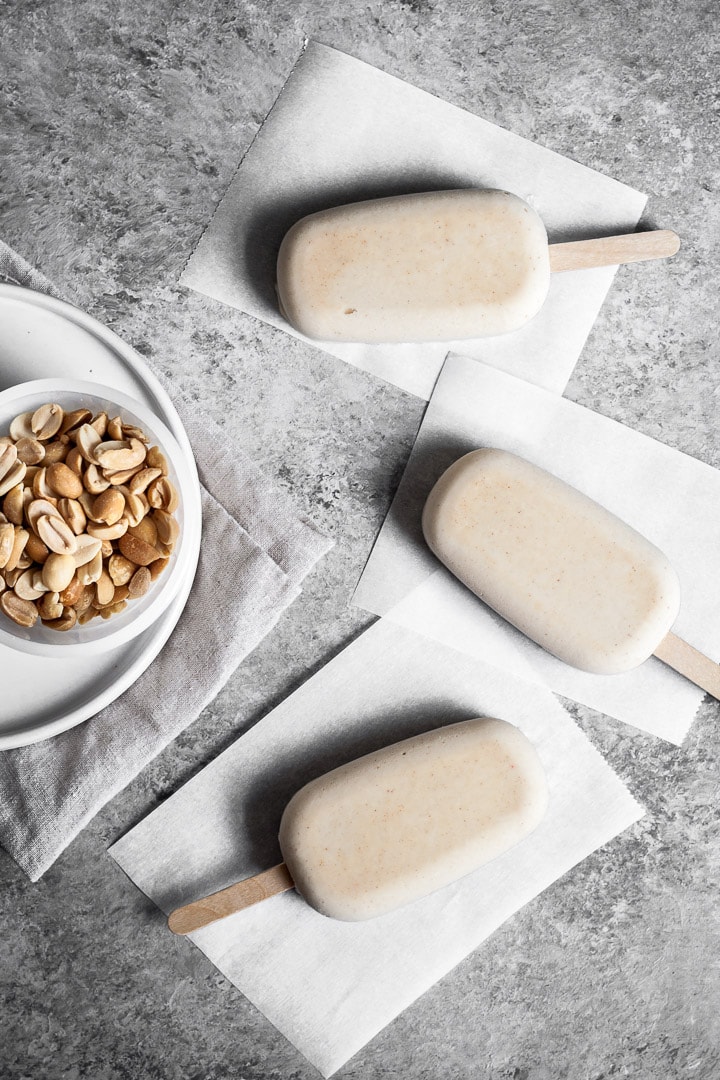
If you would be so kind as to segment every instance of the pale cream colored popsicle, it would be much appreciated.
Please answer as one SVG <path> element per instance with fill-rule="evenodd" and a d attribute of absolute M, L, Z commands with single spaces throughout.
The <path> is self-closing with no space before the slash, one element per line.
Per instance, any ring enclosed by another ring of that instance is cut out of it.
<path fill-rule="evenodd" d="M 524 200 L 503 191 L 468 189 L 398 196 L 329 209 L 302 219 L 284 237 L 277 261 L 277 290 L 281 311 L 293 326 L 308 337 L 322 340 L 377 342 L 448 340 L 503 334 L 524 324 L 538 312 L 546 297 L 550 278 L 547 234 L 541 219 Z"/>
<path fill-rule="evenodd" d="M 540 309 L 548 292 L 550 273 L 666 257 L 678 251 L 679 238 L 669 229 L 549 245 L 543 221 L 527 202 L 505 191 L 464 189 L 395 196 L 337 207 L 307 216 L 292 226 L 282 242 L 277 263 L 277 291 L 280 310 L 291 325 L 308 337 L 325 341 L 408 342 L 477 338 L 506 333 L 525 325 Z"/>
<path fill-rule="evenodd" d="M 493 609 L 550 652 L 571 665 L 590 672 L 609 674 L 631 670 L 654 654 L 717 697 L 720 693 L 720 667 L 669 632 L 680 607 L 680 589 L 677 575 L 665 556 L 643 536 L 592 500 L 554 476 L 518 456 L 496 449 L 479 449 L 460 458 L 438 480 L 426 501 L 421 522 L 429 547 L 454 574 Z"/>
<path fill-rule="evenodd" d="M 518 843 L 538 825 L 548 804 L 544 771 L 534 747 L 520 730 L 505 721 L 484 718 L 457 723 L 397 743 L 344 765 L 306 785 L 291 799 L 282 817 L 279 838 L 284 864 L 172 913 L 168 924 L 176 933 L 186 933 L 294 885 L 306 901 L 324 915 L 349 921 L 369 919 L 414 901 L 463 877 Z"/>

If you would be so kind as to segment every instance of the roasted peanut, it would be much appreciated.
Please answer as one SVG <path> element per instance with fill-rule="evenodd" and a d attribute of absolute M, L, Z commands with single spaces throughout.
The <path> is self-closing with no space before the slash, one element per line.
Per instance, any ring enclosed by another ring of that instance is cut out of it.
<path fill-rule="evenodd" d="M 73 605 L 79 617 L 84 612 L 91 608 L 92 602 L 94 598 L 94 587 L 91 585 L 82 585 L 82 591 L 79 598 Z"/>
<path fill-rule="evenodd" d="M 57 494 L 50 486 L 47 477 L 47 467 L 43 465 L 36 470 L 33 477 L 32 485 L 33 495 L 39 499 L 47 499 L 48 501 L 55 502 L 57 498 Z"/>
<path fill-rule="evenodd" d="M 113 554 L 108 561 L 108 572 L 113 582 L 117 586 L 122 586 L 128 583 L 131 578 L 138 568 L 136 564 L 127 559 L 123 554 Z"/>
<path fill-rule="evenodd" d="M 92 463 L 87 466 L 83 480 L 86 490 L 93 495 L 97 495 L 106 490 L 110 487 L 110 481 L 101 473 L 96 464 Z"/>
<path fill-rule="evenodd" d="M 5 567 L 12 555 L 15 537 L 15 529 L 12 523 L 7 522 L 0 524 L 0 568 Z"/>
<path fill-rule="evenodd" d="M 42 579 L 48 590 L 60 593 L 66 589 L 76 572 L 75 562 L 72 554 L 59 554 L 51 551 L 42 568 Z"/>
<path fill-rule="evenodd" d="M 26 508 L 25 512 L 26 520 L 32 529 L 37 533 L 37 522 L 41 516 L 45 516 L 56 517 L 62 519 L 55 503 L 47 499 L 36 498 Z"/>
<path fill-rule="evenodd" d="M 42 596 L 45 590 L 41 588 L 36 588 L 34 582 L 34 571 L 28 568 L 21 573 L 14 586 L 15 593 L 22 599 L 33 601 Z"/>
<path fill-rule="evenodd" d="M 48 557 L 49 550 L 40 538 L 36 534 L 31 532 L 26 543 L 25 551 L 34 563 L 42 565 Z"/>
<path fill-rule="evenodd" d="M 107 413 L 101 412 L 94 417 L 90 422 L 90 426 L 94 428 L 101 438 L 104 437 L 107 431 L 108 423 L 108 418 Z"/>
<path fill-rule="evenodd" d="M 178 507 L 179 501 L 177 493 L 173 485 L 167 477 L 161 476 L 150 484 L 147 489 L 147 495 L 150 506 L 156 509 L 160 509 L 169 513 L 174 513 Z"/>
<path fill-rule="evenodd" d="M 163 474 L 161 469 L 153 467 L 144 467 L 134 474 L 128 485 L 130 491 L 136 494 L 145 492 L 149 484 L 161 477 Z"/>
<path fill-rule="evenodd" d="M 133 438 L 128 442 L 124 440 L 102 442 L 95 447 L 95 460 L 100 467 L 110 473 L 133 468 L 140 465 L 145 459 L 147 450 L 145 445 L 141 440 Z"/>
<path fill-rule="evenodd" d="M 121 416 L 116 416 L 108 420 L 107 427 L 107 434 L 111 440 L 120 441 L 124 439 Z"/>
<path fill-rule="evenodd" d="M 115 591 L 115 586 L 107 571 L 103 569 L 95 585 L 96 593 L 93 605 L 98 608 L 104 607 L 109 605 L 113 602 Z"/>
<path fill-rule="evenodd" d="M 21 559 L 30 534 L 24 528 L 18 527 L 14 527 L 14 535 L 13 546 L 11 554 L 5 565 L 5 570 L 10 571 L 16 569 L 19 565 Z"/>
<path fill-rule="evenodd" d="M 159 469 L 163 475 L 167 475 L 169 470 L 166 458 L 157 446 L 151 446 L 148 450 L 146 460 L 148 466 Z"/>
<path fill-rule="evenodd" d="M 169 558 L 160 558 L 149 565 L 148 569 L 149 569 L 152 580 L 155 581 L 166 568 L 169 562 Z"/>
<path fill-rule="evenodd" d="M 55 619 L 47 621 L 48 628 L 61 632 L 69 630 L 75 626 L 77 619 L 77 615 L 74 608 L 68 607 L 63 609 L 61 616 Z"/>
<path fill-rule="evenodd" d="M 60 430 L 62 434 L 68 433 L 80 425 L 89 421 L 92 417 L 91 412 L 85 408 L 81 408 L 70 412 L 66 412 Z"/>
<path fill-rule="evenodd" d="M 179 526 L 177 521 L 171 514 L 161 510 L 154 510 L 152 517 L 156 527 L 158 541 L 167 546 L 172 547 L 178 538 L 179 532 Z"/>
<path fill-rule="evenodd" d="M 146 501 L 139 495 L 133 493 L 126 488 L 122 489 L 125 500 L 125 507 L 122 515 L 127 519 L 129 528 L 139 525 L 149 508 Z"/>
<path fill-rule="evenodd" d="M 41 442 L 34 438 L 23 437 L 15 444 L 18 458 L 27 465 L 35 465 L 41 462 L 45 455 L 45 448 Z"/>
<path fill-rule="evenodd" d="M 105 474 L 108 479 L 110 484 L 114 486 L 121 486 L 127 484 L 134 476 L 141 466 L 136 466 L 122 470 L 109 472 L 105 469 Z"/>
<path fill-rule="evenodd" d="M 87 564 L 101 552 L 102 541 L 101 541 L 86 534 L 82 534 L 76 538 L 76 549 L 73 555 L 76 567 L 80 567 Z"/>
<path fill-rule="evenodd" d="M 38 600 L 36 606 L 41 619 L 45 622 L 51 621 L 61 617 L 63 612 L 63 606 L 59 599 L 58 594 L 53 592 L 47 592 Z"/>
<path fill-rule="evenodd" d="M 88 524 L 87 529 L 88 534 L 92 536 L 108 542 L 119 539 L 127 530 L 128 525 L 127 520 L 123 519 L 110 525 L 92 522 Z M 109 552 L 104 550 L 104 555 L 108 558 Z"/>
<path fill-rule="evenodd" d="M 146 516 L 135 526 L 129 527 L 129 532 L 151 546 L 155 545 L 157 541 L 157 528 L 151 516 Z"/>
<path fill-rule="evenodd" d="M 46 479 L 51 490 L 58 496 L 76 500 L 83 491 L 83 482 L 79 476 L 63 462 L 58 461 L 48 467 Z"/>
<path fill-rule="evenodd" d="M 150 571 L 147 566 L 141 566 L 134 573 L 128 584 L 128 598 L 134 599 L 146 594 L 152 582 Z"/>
<path fill-rule="evenodd" d="M 94 457 L 95 449 L 101 444 L 101 438 L 97 431 L 89 424 L 85 423 L 77 429 L 76 438 L 76 446 L 86 461 L 97 464 Z"/>
<path fill-rule="evenodd" d="M 76 574 L 74 574 L 67 586 L 59 594 L 59 602 L 66 607 L 75 607 L 84 593 L 85 587 L 80 581 Z"/>
<path fill-rule="evenodd" d="M 103 570 L 103 562 L 102 553 L 99 548 L 96 555 L 88 562 L 77 568 L 77 576 L 84 585 L 90 585 L 95 583 L 99 578 Z"/>
<path fill-rule="evenodd" d="M 77 550 L 77 538 L 60 514 L 52 516 L 47 515 L 39 517 L 36 524 L 36 530 L 38 535 L 52 552 L 71 555 Z"/>
<path fill-rule="evenodd" d="M 14 487 L 6 494 L 2 504 L 3 512 L 7 520 L 17 525 L 21 525 L 23 521 L 24 509 L 24 489 L 22 484 L 19 484 Z"/>
<path fill-rule="evenodd" d="M 156 548 L 132 533 L 127 532 L 118 540 L 118 546 L 121 553 L 132 562 L 139 566 L 147 566 L 161 556 Z"/>
<path fill-rule="evenodd" d="M 6 589 L 0 596 L 0 608 L 13 622 L 28 629 L 34 625 L 38 617 L 38 609 L 32 601 L 24 600 L 10 589 Z"/>
<path fill-rule="evenodd" d="M 76 536 L 81 535 L 85 530 L 87 523 L 87 518 L 80 502 L 76 499 L 62 498 L 58 502 L 58 509 L 66 522 Z"/>
<path fill-rule="evenodd" d="M 9 467 L 0 480 L 0 495 L 4 495 L 12 488 L 22 482 L 26 474 L 27 466 L 24 462 L 16 459 Z"/>
<path fill-rule="evenodd" d="M 30 427 L 35 438 L 43 442 L 50 439 L 59 432 L 64 418 L 64 411 L 57 403 L 48 403 L 38 408 L 32 415 L 30 422 Z"/>
<path fill-rule="evenodd" d="M 91 517 L 94 522 L 112 525 L 120 521 L 125 509 L 125 499 L 122 493 L 116 489 L 109 489 L 97 495 L 93 503 Z"/>
<path fill-rule="evenodd" d="M 65 462 L 68 467 L 79 476 L 83 476 L 83 457 L 77 446 L 73 446 L 68 452 Z"/>
<path fill-rule="evenodd" d="M 32 413 L 26 412 L 15 417 L 10 425 L 9 432 L 10 438 L 16 443 L 23 438 L 35 439 L 35 435 L 31 427 Z"/>
<path fill-rule="evenodd" d="M 57 440 L 49 443 L 45 444 L 45 453 L 42 464 L 49 466 L 56 463 L 65 462 L 71 446 L 65 441 Z"/>

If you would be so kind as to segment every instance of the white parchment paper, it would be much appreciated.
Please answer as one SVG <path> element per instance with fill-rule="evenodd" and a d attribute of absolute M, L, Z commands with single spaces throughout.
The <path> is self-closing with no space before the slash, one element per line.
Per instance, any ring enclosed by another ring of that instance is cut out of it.
<path fill-rule="evenodd" d="M 547 815 L 534 834 L 495 861 L 452 886 L 389 915 L 362 923 L 343 923 L 318 915 L 293 890 L 192 934 L 192 940 L 219 968 L 325 1076 L 329 1076 L 414 1000 L 450 970 L 510 916 L 578 862 L 641 817 L 643 811 L 552 694 L 382 619 L 111 848 L 111 854 L 130 877 L 164 912 L 281 861 L 276 834 L 282 810 L 293 792 L 311 779 L 348 760 L 433 727 L 485 715 L 501 717 L 519 726 L 536 745 L 548 775 L 550 803 Z"/>
<path fill-rule="evenodd" d="M 448 573 L 430 553 L 421 536 L 420 517 L 424 500 L 438 476 L 460 455 L 482 446 L 498 447 L 520 454 L 585 492 L 645 535 L 667 555 L 681 577 L 682 607 L 674 631 L 713 659 L 720 658 L 720 473 L 709 466 L 596 413 L 470 359 L 450 355 L 436 384 L 400 487 L 353 598 L 356 604 L 527 678 L 532 678 L 567 696 L 679 745 L 685 736 L 703 693 L 653 657 L 634 672 L 617 676 L 596 676 L 577 671 L 548 655 L 488 609 Z M 407 601 L 400 610 L 392 610 L 404 597 Z"/>
<path fill-rule="evenodd" d="M 284 232 L 302 216 L 331 206 L 402 193 L 460 187 L 493 187 L 508 190 L 526 199 L 542 216 L 552 242 L 634 231 L 647 199 L 643 194 L 501 128 L 338 51 L 311 41 L 306 47 L 242 163 L 181 278 L 181 283 L 298 336 L 278 313 L 274 288 L 276 255 Z M 615 268 L 553 275 L 549 297 L 540 314 L 524 328 L 507 336 L 461 343 L 460 351 L 561 394 L 614 277 Z M 418 345 L 319 344 L 321 348 L 427 400 L 447 352 L 459 343 L 442 342 Z"/>

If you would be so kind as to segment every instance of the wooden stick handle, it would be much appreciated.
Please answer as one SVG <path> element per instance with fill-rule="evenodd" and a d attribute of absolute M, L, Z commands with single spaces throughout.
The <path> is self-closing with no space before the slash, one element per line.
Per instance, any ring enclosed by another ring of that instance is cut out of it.
<path fill-rule="evenodd" d="M 720 700 L 720 665 L 714 662 L 670 631 L 655 650 L 654 655 L 715 698 Z"/>
<path fill-rule="evenodd" d="M 204 898 L 174 910 L 168 918 L 168 926 L 174 933 L 184 935 L 275 895 L 293 888 L 294 882 L 285 864 L 281 863 L 264 872 L 246 879 Z"/>
<path fill-rule="evenodd" d="M 601 238 L 549 245 L 550 269 L 554 272 L 618 265 L 627 263 L 665 258 L 675 255 L 680 246 L 680 239 L 672 230 L 655 230 Z"/>

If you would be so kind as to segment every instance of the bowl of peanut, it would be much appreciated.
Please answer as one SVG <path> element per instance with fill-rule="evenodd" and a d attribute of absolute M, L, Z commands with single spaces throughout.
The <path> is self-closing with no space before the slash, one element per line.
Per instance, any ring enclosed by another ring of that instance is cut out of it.
<path fill-rule="evenodd" d="M 147 407 L 119 391 L 93 383 L 59 379 L 45 379 L 21 384 L 0 393 L 0 644 L 39 655 L 64 656 L 71 650 L 102 652 L 131 641 L 159 618 L 195 571 L 199 551 L 201 520 L 199 484 L 194 466 L 165 425 Z"/>

